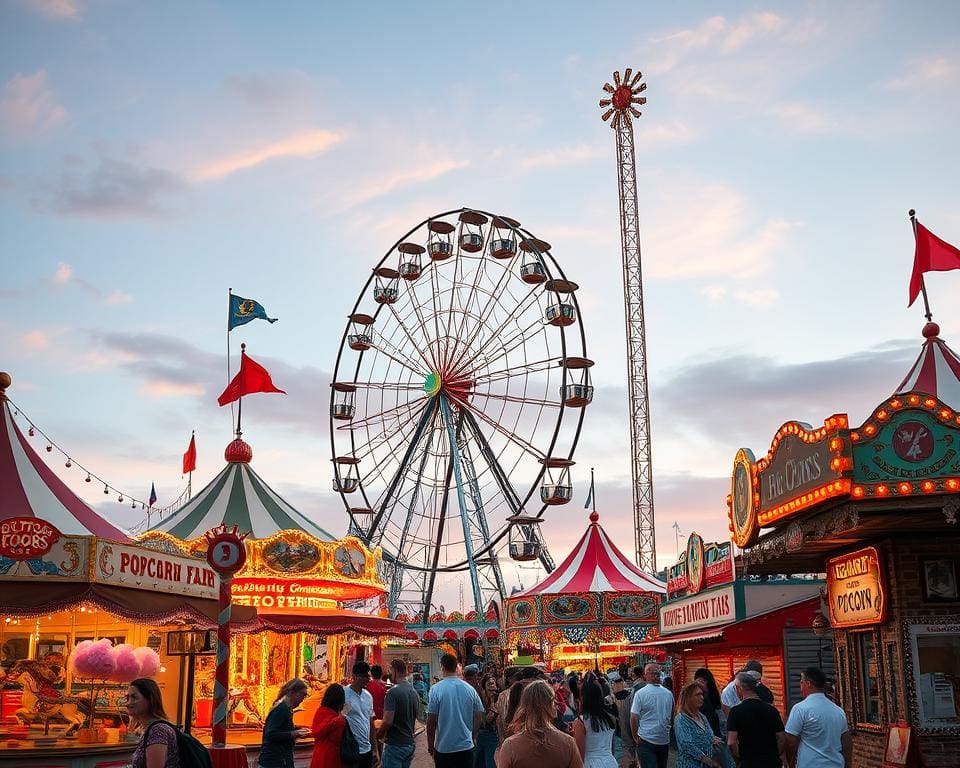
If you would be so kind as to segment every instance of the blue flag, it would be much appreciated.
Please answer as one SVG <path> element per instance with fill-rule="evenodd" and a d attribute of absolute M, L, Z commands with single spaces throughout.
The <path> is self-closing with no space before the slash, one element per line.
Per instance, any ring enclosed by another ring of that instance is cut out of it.
<path fill-rule="evenodd" d="M 229 314 L 228 331 L 236 327 L 247 323 L 255 319 L 264 319 L 271 323 L 275 323 L 278 319 L 268 317 L 266 311 L 262 305 L 254 300 L 244 298 L 231 293 Z"/>
<path fill-rule="evenodd" d="M 154 483 L 151 483 L 151 489 L 149 499 L 149 506 L 153 506 L 156 502 L 158 497 L 157 496 Z"/>

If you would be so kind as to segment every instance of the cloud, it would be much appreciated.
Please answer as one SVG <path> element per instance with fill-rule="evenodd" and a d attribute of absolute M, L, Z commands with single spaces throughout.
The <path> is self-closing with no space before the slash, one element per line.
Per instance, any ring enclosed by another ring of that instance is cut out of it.
<path fill-rule="evenodd" d="M 572 146 L 554 148 L 528 155 L 521 159 L 520 167 L 525 169 L 558 167 L 574 165 L 590 161 L 607 155 L 609 151 L 607 147 L 592 146 L 584 144 L 580 144 Z"/>
<path fill-rule="evenodd" d="M 48 86 L 48 77 L 46 71 L 41 69 L 30 75 L 17 74 L 5 83 L 0 94 L 0 132 L 11 137 L 23 138 L 43 133 L 62 123 L 66 115 L 64 108 L 57 103 L 52 91 Z"/>
<path fill-rule="evenodd" d="M 948 83 L 956 80 L 960 70 L 956 63 L 943 56 L 934 56 L 914 60 L 908 66 L 903 74 L 897 77 L 884 81 L 881 85 L 886 88 L 895 90 L 928 85 Z"/>
<path fill-rule="evenodd" d="M 182 179 L 170 171 L 138 162 L 138 158 L 127 159 L 100 155 L 94 168 L 84 170 L 82 162 L 64 161 L 59 185 L 50 192 L 47 200 L 40 202 L 41 207 L 46 207 L 58 213 L 99 218 L 154 217 L 167 215 L 172 212 L 167 203 L 170 196 L 183 190 L 185 186 Z"/>
<path fill-rule="evenodd" d="M 792 102 L 777 104 L 769 109 L 769 114 L 776 118 L 782 125 L 795 133 L 821 135 L 847 131 L 838 119 L 819 106 L 807 103 Z"/>
<path fill-rule="evenodd" d="M 751 290 L 737 290 L 734 295 L 739 302 L 752 306 L 771 306 L 779 301 L 780 295 L 776 289 L 770 288 L 760 288 Z"/>
<path fill-rule="evenodd" d="M 72 266 L 64 262 L 59 262 L 53 277 L 53 282 L 60 285 L 66 284 L 71 280 L 74 271 Z"/>
<path fill-rule="evenodd" d="M 196 181 L 216 181 L 242 170 L 250 169 L 269 161 L 282 158 L 307 158 L 314 157 L 326 151 L 343 140 L 342 134 L 326 130 L 315 130 L 292 135 L 282 139 L 251 148 L 198 165 L 193 169 L 192 176 Z"/>
<path fill-rule="evenodd" d="M 21 4 L 34 12 L 39 14 L 52 21 L 76 21 L 80 19 L 80 5 L 74 0 L 21 0 Z"/>
<path fill-rule="evenodd" d="M 341 204 L 338 210 L 340 212 L 388 194 L 401 188 L 424 183 L 469 166 L 469 161 L 445 158 L 419 164 L 414 168 L 406 168 L 393 171 L 380 176 L 369 178 L 352 189 L 341 189 L 338 193 Z"/>
<path fill-rule="evenodd" d="M 645 231 L 650 256 L 648 274 L 653 279 L 685 279 L 715 276 L 740 279 L 754 277 L 767 271 L 772 255 L 785 247 L 790 232 L 795 225 L 781 219 L 757 221 L 745 198 L 734 189 L 717 183 L 677 185 L 662 192 L 657 207 L 658 212 Z"/>
<path fill-rule="evenodd" d="M 665 144 L 681 143 L 689 141 L 696 137 L 695 131 L 683 121 L 676 120 L 668 124 L 643 122 L 639 127 L 635 128 L 636 145 L 644 150 L 652 146 L 657 146 Z"/>
<path fill-rule="evenodd" d="M 21 339 L 22 346 L 29 350 L 42 350 L 49 347 L 51 340 L 51 334 L 45 330 L 35 329 L 22 334 Z"/>
<path fill-rule="evenodd" d="M 132 303 L 133 297 L 129 294 L 119 289 L 115 289 L 109 294 L 103 298 L 102 303 L 108 306 L 114 306 Z"/>

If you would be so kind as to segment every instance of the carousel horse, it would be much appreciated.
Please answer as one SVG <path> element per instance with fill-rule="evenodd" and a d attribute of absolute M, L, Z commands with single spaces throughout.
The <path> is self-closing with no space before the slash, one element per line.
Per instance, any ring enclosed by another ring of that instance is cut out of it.
<path fill-rule="evenodd" d="M 19 660 L 11 670 L 7 677 L 17 680 L 23 687 L 22 707 L 13 713 L 21 723 L 28 724 L 38 720 L 44 722 L 45 733 L 49 733 L 49 724 L 52 719 L 65 720 L 69 726 L 64 735 L 70 735 L 82 726 L 89 711 L 89 701 L 79 697 L 67 695 L 62 691 L 55 689 L 52 684 L 60 679 L 61 673 L 52 666 L 36 660 Z"/>

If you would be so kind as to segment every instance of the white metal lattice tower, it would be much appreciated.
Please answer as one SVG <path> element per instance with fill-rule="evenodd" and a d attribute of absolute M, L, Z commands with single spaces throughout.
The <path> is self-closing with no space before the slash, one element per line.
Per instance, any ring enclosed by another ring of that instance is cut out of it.
<path fill-rule="evenodd" d="M 632 118 L 639 118 L 641 113 L 636 107 L 647 103 L 641 95 L 647 85 L 640 82 L 642 74 L 627 67 L 621 79 L 620 72 L 613 72 L 613 84 L 607 83 L 602 87 L 607 96 L 599 101 L 603 121 L 609 121 L 616 135 L 622 253 L 623 258 L 626 335 L 628 354 L 628 398 L 630 421 L 636 559 L 639 566 L 650 574 L 656 573 L 655 531 L 648 384 L 640 242 L 637 208 L 636 169 Z"/>

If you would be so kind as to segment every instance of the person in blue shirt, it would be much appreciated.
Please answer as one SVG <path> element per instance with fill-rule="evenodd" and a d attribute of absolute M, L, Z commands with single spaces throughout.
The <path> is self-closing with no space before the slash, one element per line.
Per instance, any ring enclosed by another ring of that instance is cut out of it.
<path fill-rule="evenodd" d="M 458 659 L 453 654 L 444 654 L 441 658 L 442 679 L 431 687 L 428 700 L 426 725 L 428 752 L 434 759 L 436 768 L 472 768 L 475 737 L 485 708 L 475 688 L 457 676 Z"/>

